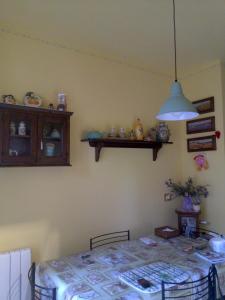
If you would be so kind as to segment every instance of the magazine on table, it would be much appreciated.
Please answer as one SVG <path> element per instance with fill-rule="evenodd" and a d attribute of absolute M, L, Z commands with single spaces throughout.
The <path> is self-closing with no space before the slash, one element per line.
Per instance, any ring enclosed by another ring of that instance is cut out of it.
<path fill-rule="evenodd" d="M 200 257 L 206 260 L 211 263 L 215 264 L 217 263 L 221 263 L 225 262 L 225 253 L 219 253 L 215 252 L 210 249 L 202 249 L 204 250 L 200 250 L 196 251 L 196 254 Z"/>

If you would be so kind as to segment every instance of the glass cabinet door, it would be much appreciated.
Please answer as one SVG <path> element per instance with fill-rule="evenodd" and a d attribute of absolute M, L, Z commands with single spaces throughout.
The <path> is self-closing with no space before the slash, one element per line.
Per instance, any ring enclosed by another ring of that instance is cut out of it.
<path fill-rule="evenodd" d="M 30 164 L 36 161 L 35 147 L 36 139 L 36 127 L 37 121 L 36 116 L 26 114 L 22 113 L 5 113 L 3 117 L 4 119 L 4 126 L 3 133 L 5 138 L 5 142 L 3 145 L 3 153 L 2 158 L 3 162 L 8 164 L 12 163 L 14 165 Z"/>
<path fill-rule="evenodd" d="M 55 117 L 49 118 L 42 117 L 39 121 L 39 150 L 38 161 L 44 164 L 61 164 L 66 162 L 67 143 L 66 138 L 66 118 Z"/>

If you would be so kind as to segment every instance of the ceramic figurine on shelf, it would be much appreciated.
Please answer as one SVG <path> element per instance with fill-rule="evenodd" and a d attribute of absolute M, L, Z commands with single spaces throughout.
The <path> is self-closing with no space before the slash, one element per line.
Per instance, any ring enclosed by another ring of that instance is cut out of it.
<path fill-rule="evenodd" d="M 170 131 L 167 124 L 164 122 L 159 122 L 159 123 L 156 128 L 157 136 L 157 140 L 161 142 L 168 142 L 170 137 Z"/>
<path fill-rule="evenodd" d="M 26 126 L 25 122 L 21 121 L 19 124 L 18 129 L 18 135 L 23 136 L 27 135 L 26 134 Z"/>
<path fill-rule="evenodd" d="M 117 134 L 116 129 L 115 127 L 112 127 L 110 131 L 108 136 L 112 138 L 116 138 Z"/>
<path fill-rule="evenodd" d="M 58 138 L 58 140 L 61 136 L 60 132 L 56 129 L 53 129 L 51 133 L 51 137 L 54 138 Z"/>
<path fill-rule="evenodd" d="M 15 122 L 11 121 L 10 124 L 10 134 L 11 136 L 15 136 L 16 134 L 16 126 Z"/>
<path fill-rule="evenodd" d="M 157 132 L 155 127 L 154 127 L 150 129 L 148 134 L 150 138 L 151 141 L 156 141 L 157 137 Z"/>
<path fill-rule="evenodd" d="M 131 130 L 130 131 L 128 134 L 129 139 L 131 140 L 135 140 L 135 134 L 133 129 Z"/>
<path fill-rule="evenodd" d="M 58 102 L 57 110 L 62 111 L 66 111 L 66 96 L 64 92 L 59 92 L 57 96 Z"/>
<path fill-rule="evenodd" d="M 126 138 L 126 132 L 125 128 L 122 128 L 121 126 L 119 133 L 119 137 L 122 138 Z"/>
<path fill-rule="evenodd" d="M 12 156 L 18 156 L 18 151 L 17 150 L 9 149 L 9 155 Z"/>
<path fill-rule="evenodd" d="M 52 130 L 51 125 L 48 123 L 46 123 L 43 129 L 43 137 L 45 138 L 49 136 Z"/>
<path fill-rule="evenodd" d="M 139 118 L 138 118 L 135 123 L 134 125 L 134 129 L 135 135 L 137 140 L 143 140 L 144 138 L 144 133 L 143 126 Z"/>
<path fill-rule="evenodd" d="M 45 152 L 46 156 L 50 157 L 54 156 L 55 148 L 55 144 L 51 143 L 46 143 L 46 151 Z"/>

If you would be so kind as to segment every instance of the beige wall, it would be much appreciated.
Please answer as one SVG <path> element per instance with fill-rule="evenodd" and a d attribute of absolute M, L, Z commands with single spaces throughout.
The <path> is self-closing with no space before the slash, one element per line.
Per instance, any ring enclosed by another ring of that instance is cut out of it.
<path fill-rule="evenodd" d="M 133 236 L 150 232 L 157 226 L 176 222 L 174 209 L 177 205 L 176 201 L 168 203 L 163 201 L 164 181 L 169 177 L 180 178 L 180 169 L 179 130 L 172 126 L 174 145 L 164 147 L 159 154 L 158 160 L 153 163 L 151 150 L 128 149 L 103 149 L 99 163 L 94 162 L 94 150 L 79 141 L 83 131 L 89 129 L 107 130 L 111 126 L 119 126 L 130 127 L 137 116 L 141 118 L 146 128 L 155 124 L 154 117 L 164 99 L 168 96 L 169 81 L 165 78 L 124 65 L 79 54 L 75 52 L 13 35 L 0 33 L 0 52 L 1 67 L 0 74 L 0 94 L 12 93 L 20 100 L 26 91 L 33 90 L 46 98 L 46 104 L 55 99 L 58 91 L 63 88 L 68 95 L 68 108 L 74 112 L 71 127 L 71 157 L 72 167 L 0 168 L 0 251 L 21 247 L 32 247 L 35 260 L 43 260 L 87 249 L 90 236 L 101 233 L 129 228 Z M 214 171 L 213 164 L 210 169 Z"/>
<path fill-rule="evenodd" d="M 224 107 L 225 100 L 223 92 L 225 81 L 224 65 L 217 63 L 215 65 L 208 68 L 193 75 L 189 76 L 182 81 L 186 96 L 187 96 L 191 99 L 196 100 L 211 96 L 215 96 L 215 113 L 211 113 L 206 115 L 201 115 L 200 117 L 215 115 L 216 117 L 216 129 L 221 131 L 221 139 L 217 141 L 217 151 L 206 152 L 209 164 L 209 169 L 205 171 L 199 172 L 196 170 L 193 158 L 197 153 L 188 153 L 186 149 L 186 138 L 191 137 L 195 137 L 212 134 L 210 133 L 198 134 L 186 136 L 185 124 L 183 124 L 181 136 L 183 137 L 182 140 L 182 168 L 183 180 L 190 176 L 194 177 L 199 183 L 205 184 L 209 184 L 210 197 L 204 201 L 202 218 L 206 219 L 209 223 L 209 228 L 217 230 L 220 232 L 225 233 L 225 220 L 224 216 L 225 208 L 225 160 L 224 137 L 224 126 L 225 122 Z"/>
<path fill-rule="evenodd" d="M 221 66 L 221 83 L 222 87 L 223 103 L 223 111 L 224 123 L 223 121 L 224 133 L 225 131 L 225 63 L 222 63 Z M 225 138 L 224 140 L 224 146 L 225 144 Z"/>

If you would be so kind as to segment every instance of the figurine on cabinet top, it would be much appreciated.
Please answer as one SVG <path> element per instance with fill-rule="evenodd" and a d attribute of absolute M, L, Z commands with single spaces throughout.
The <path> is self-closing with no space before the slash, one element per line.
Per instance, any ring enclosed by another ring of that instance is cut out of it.
<path fill-rule="evenodd" d="M 50 109 L 54 110 L 55 109 L 53 103 L 51 103 L 48 105 L 48 109 Z"/>
<path fill-rule="evenodd" d="M 33 92 L 27 92 L 24 97 L 24 104 L 31 107 L 40 107 L 42 103 L 42 101 L 41 97 Z"/>
<path fill-rule="evenodd" d="M 58 103 L 57 110 L 62 111 L 66 111 L 66 96 L 64 92 L 59 92 L 57 96 Z"/>
<path fill-rule="evenodd" d="M 12 95 L 2 95 L 2 99 L 3 103 L 10 104 L 16 104 L 16 101 L 14 96 Z"/>

